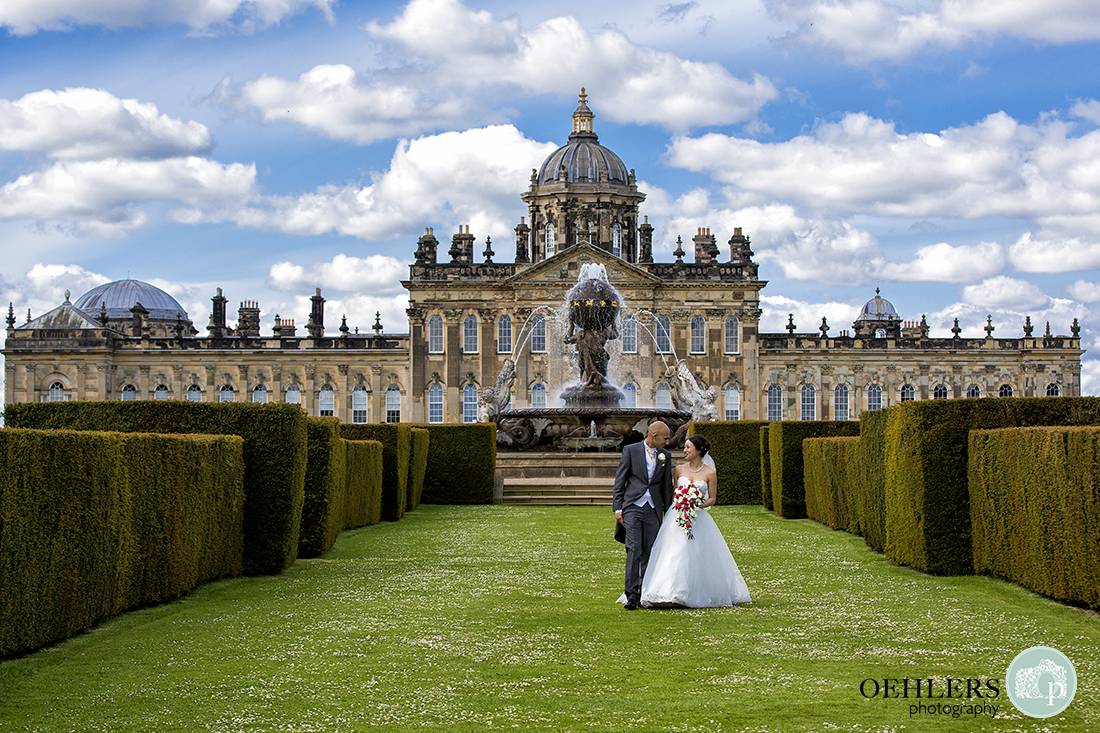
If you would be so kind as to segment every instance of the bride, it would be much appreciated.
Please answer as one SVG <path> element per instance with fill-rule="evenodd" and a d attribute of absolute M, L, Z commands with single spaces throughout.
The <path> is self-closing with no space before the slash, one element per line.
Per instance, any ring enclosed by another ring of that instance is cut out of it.
<path fill-rule="evenodd" d="M 747 586 L 718 527 L 706 510 L 716 502 L 717 478 L 713 460 L 708 457 L 709 441 L 695 434 L 685 441 L 684 457 L 687 462 L 674 470 L 677 486 L 693 483 L 703 492 L 704 501 L 691 528 L 693 539 L 689 539 L 685 530 L 677 524 L 676 507 L 669 507 L 653 545 L 647 570 L 643 580 L 640 603 L 645 607 L 718 607 L 751 602 Z"/>

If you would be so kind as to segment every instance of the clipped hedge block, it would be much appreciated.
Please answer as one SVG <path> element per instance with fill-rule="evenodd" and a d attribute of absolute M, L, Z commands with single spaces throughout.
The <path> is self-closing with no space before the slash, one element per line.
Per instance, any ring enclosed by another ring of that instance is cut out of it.
<path fill-rule="evenodd" d="M 492 423 L 472 423 L 468 424 L 419 424 L 415 426 L 429 431 L 428 456 L 422 501 L 429 504 L 491 504 L 493 499 L 496 456 L 496 426 Z"/>
<path fill-rule="evenodd" d="M 14 429 L 0 431 L 0 658 L 24 653 L 85 631 L 103 619 L 131 609 L 168 602 L 209 580 L 240 575 L 243 567 L 244 441 L 237 436 L 161 435 Z"/>
<path fill-rule="evenodd" d="M 766 421 L 722 421 L 691 423 L 688 431 L 690 435 L 699 434 L 711 443 L 710 452 L 715 462 L 718 477 L 717 504 L 759 504 L 761 480 L 760 439 L 760 427 L 768 425 Z"/>
<path fill-rule="evenodd" d="M 771 475 L 772 501 L 775 512 L 786 518 L 806 518 L 806 502 L 803 466 L 803 440 L 808 438 L 850 436 L 858 435 L 860 423 L 853 421 L 772 421 L 769 428 L 769 453 L 771 461 Z"/>
<path fill-rule="evenodd" d="M 1095 488 L 1100 484 L 1100 427 L 1072 428 L 1049 427 L 973 431 L 969 434 L 968 459 L 974 562 L 974 572 L 996 574 L 1060 601 L 1100 608 L 1100 499 Z"/>
<path fill-rule="evenodd" d="M 859 470 L 859 481 L 853 484 L 855 501 L 859 508 L 859 529 L 867 545 L 879 552 L 885 552 L 886 537 L 885 457 L 887 411 L 864 411 L 860 416 Z"/>
<path fill-rule="evenodd" d="M 430 435 L 429 431 L 423 428 L 412 427 L 410 435 L 410 462 L 408 478 L 408 493 L 407 502 L 409 510 L 415 509 L 420 503 L 422 498 L 424 483 L 428 462 Z"/>
<path fill-rule="evenodd" d="M 885 449 L 886 555 L 891 562 L 938 575 L 972 574 L 974 570 L 968 484 L 968 435 L 970 430 L 1015 427 L 1100 424 L 1100 397 L 1053 397 L 1049 398 L 994 398 L 906 402 L 888 409 Z"/>
<path fill-rule="evenodd" d="M 383 445 L 377 441 L 357 441 L 345 440 L 347 487 L 345 493 L 345 529 L 356 528 L 379 523 L 381 516 Z"/>
<path fill-rule="evenodd" d="M 770 434 L 768 425 L 762 425 L 759 430 L 759 449 L 762 503 L 767 510 L 774 511 L 772 496 L 771 473 Z"/>
<path fill-rule="evenodd" d="M 303 506 L 298 551 L 299 557 L 320 557 L 332 547 L 345 524 L 347 469 L 346 441 L 339 437 L 340 421 L 333 417 L 307 418 L 307 468 L 305 476 Z"/>
<path fill-rule="evenodd" d="M 858 534 L 860 508 L 855 500 L 853 487 L 858 479 L 859 437 L 809 438 L 803 442 L 804 467 L 804 480 L 807 516 L 834 529 L 844 530 Z"/>
<path fill-rule="evenodd" d="M 382 498 L 381 519 L 387 521 L 399 521 L 404 515 L 408 506 L 408 478 L 410 454 L 410 428 L 409 424 L 391 423 L 379 424 L 341 424 L 341 435 L 344 439 L 357 441 L 370 440 L 381 442 L 383 447 Z"/>
<path fill-rule="evenodd" d="M 286 569 L 297 557 L 306 464 L 306 414 L 295 404 L 213 403 L 143 400 L 139 401 L 93 401 L 11 404 L 5 407 L 5 422 L 10 427 L 180 434 L 240 435 L 244 440 L 244 572 L 251 575 L 276 574 Z"/>

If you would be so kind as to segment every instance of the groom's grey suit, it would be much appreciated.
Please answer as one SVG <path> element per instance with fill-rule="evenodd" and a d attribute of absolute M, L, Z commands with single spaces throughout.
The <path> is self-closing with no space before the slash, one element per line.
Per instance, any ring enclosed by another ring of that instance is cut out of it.
<path fill-rule="evenodd" d="M 645 451 L 647 447 L 644 441 L 630 445 L 624 449 L 617 471 L 613 492 L 613 509 L 617 512 L 622 511 L 622 518 L 626 533 L 626 543 L 627 557 L 625 575 L 625 592 L 628 604 L 637 605 L 640 598 L 641 584 L 647 567 L 651 549 L 664 515 L 671 503 L 673 497 L 671 454 L 665 449 L 656 449 L 656 463 L 653 475 L 649 478 Z M 637 502 L 643 498 L 648 490 L 653 505 L 637 506 Z"/>

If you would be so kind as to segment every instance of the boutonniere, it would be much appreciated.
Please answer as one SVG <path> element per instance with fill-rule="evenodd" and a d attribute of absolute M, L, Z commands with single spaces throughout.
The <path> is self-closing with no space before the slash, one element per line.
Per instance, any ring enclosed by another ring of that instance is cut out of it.
<path fill-rule="evenodd" d="M 658 463 L 663 465 L 665 463 L 666 457 L 665 459 L 665 454 L 661 452 L 657 452 L 657 456 L 656 456 Z"/>

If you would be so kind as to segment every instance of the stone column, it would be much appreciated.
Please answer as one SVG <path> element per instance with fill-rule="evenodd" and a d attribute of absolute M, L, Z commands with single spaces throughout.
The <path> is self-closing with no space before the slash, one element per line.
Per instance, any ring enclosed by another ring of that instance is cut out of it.
<path fill-rule="evenodd" d="M 349 364 L 337 364 L 338 378 L 337 386 L 340 391 L 335 411 L 335 416 L 342 422 L 346 423 L 351 422 L 351 393 L 348 375 L 349 369 Z"/>
<path fill-rule="evenodd" d="M 306 411 L 307 415 L 316 416 L 317 412 L 316 406 L 317 402 L 315 372 L 316 374 L 316 364 L 307 364 L 305 367 L 305 382 L 302 397 L 302 406 Z"/>
<path fill-rule="evenodd" d="M 96 364 L 97 374 L 97 391 L 98 389 L 97 400 L 108 400 L 108 376 L 110 365 L 106 364 Z"/>
<path fill-rule="evenodd" d="M 87 364 L 77 364 L 76 369 L 77 375 L 75 389 L 75 399 L 82 401 L 86 399 L 86 390 L 87 368 Z"/>
<path fill-rule="evenodd" d="M 204 365 L 206 374 L 206 399 L 210 402 L 218 402 L 218 396 L 216 392 L 215 381 L 216 366 L 213 364 Z"/>
<path fill-rule="evenodd" d="M 36 371 L 36 365 L 32 363 L 26 363 L 23 368 L 23 382 L 24 402 L 38 402 Z"/>
<path fill-rule="evenodd" d="M 371 365 L 371 386 L 373 397 L 369 402 L 373 409 L 373 415 L 368 414 L 368 421 L 380 423 L 385 422 L 385 396 L 382 383 L 382 367 L 379 365 Z"/>

